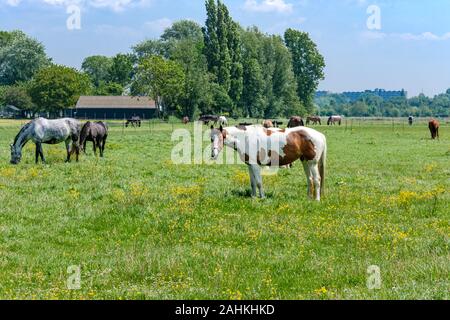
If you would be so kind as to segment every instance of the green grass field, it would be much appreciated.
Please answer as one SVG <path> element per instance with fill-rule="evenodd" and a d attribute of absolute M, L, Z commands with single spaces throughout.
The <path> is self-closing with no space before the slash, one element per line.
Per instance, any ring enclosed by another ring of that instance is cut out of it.
<path fill-rule="evenodd" d="M 65 164 L 64 146 L 44 146 L 47 165 L 34 165 L 34 144 L 26 145 L 21 165 L 14 167 L 9 164 L 9 146 L 20 127 L 20 122 L 0 121 L 0 298 L 5 299 L 449 299 L 450 279 L 450 126 L 442 126 L 440 141 L 431 141 L 426 123 L 412 127 L 368 124 L 356 125 L 352 128 L 322 126 L 318 129 L 328 136 L 329 152 L 326 198 L 320 204 L 306 200 L 306 181 L 300 163 L 290 170 L 281 170 L 278 175 L 265 177 L 266 201 L 248 198 L 250 188 L 246 165 L 223 166 L 215 165 L 172 165 L 172 125 L 157 125 L 123 131 L 120 127 L 112 127 L 104 160 L 94 157 L 91 150 L 79 163 Z M 81 290 L 67 290 L 68 266 L 81 266 Z M 372 265 L 380 266 L 382 283 L 380 290 L 368 290 L 368 267 Z"/>

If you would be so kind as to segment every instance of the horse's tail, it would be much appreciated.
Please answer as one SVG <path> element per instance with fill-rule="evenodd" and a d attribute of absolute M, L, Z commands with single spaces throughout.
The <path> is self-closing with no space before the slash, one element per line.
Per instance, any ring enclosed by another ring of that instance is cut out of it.
<path fill-rule="evenodd" d="M 321 157 L 319 163 L 319 171 L 321 178 L 321 197 L 324 193 L 325 181 L 326 172 L 327 156 L 328 149 L 327 151 L 327 142 L 325 138 L 324 145 L 324 149 Z"/>

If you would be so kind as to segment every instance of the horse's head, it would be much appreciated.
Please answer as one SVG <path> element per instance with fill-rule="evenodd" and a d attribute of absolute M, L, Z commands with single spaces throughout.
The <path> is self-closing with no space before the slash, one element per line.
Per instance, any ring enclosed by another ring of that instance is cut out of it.
<path fill-rule="evenodd" d="M 211 126 L 211 159 L 216 161 L 221 151 L 223 150 L 224 146 L 224 141 L 226 137 L 225 131 L 224 131 L 222 126 L 221 125 L 219 129 L 215 129 L 214 126 Z"/>
<path fill-rule="evenodd" d="M 20 163 L 22 157 L 22 153 L 20 149 L 21 148 L 15 148 L 14 145 L 11 144 L 10 146 L 11 154 L 11 159 L 10 163 L 14 165 L 16 165 Z"/>

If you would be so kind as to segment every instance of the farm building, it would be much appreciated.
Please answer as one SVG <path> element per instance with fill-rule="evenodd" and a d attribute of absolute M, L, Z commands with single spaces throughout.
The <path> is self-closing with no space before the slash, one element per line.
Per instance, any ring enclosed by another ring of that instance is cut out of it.
<path fill-rule="evenodd" d="M 82 96 L 78 101 L 76 107 L 68 112 L 71 117 L 82 119 L 129 119 L 137 116 L 143 119 L 149 119 L 157 117 L 157 110 L 155 102 L 147 97 L 115 96 Z"/>
<path fill-rule="evenodd" d="M 9 118 L 13 119 L 16 118 L 18 118 L 16 119 L 25 117 L 25 112 L 14 106 L 8 105 L 4 107 L 0 107 L 0 118 Z"/>

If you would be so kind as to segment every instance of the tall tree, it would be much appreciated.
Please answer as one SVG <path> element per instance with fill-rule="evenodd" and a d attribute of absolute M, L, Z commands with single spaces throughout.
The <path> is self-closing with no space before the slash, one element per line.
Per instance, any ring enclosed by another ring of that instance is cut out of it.
<path fill-rule="evenodd" d="M 243 91 L 243 74 L 242 51 L 242 44 L 240 36 L 241 29 L 239 25 L 231 19 L 228 14 L 227 18 L 228 30 L 228 45 L 230 49 L 231 61 L 230 78 L 230 86 L 229 95 L 231 99 L 237 103 L 239 102 Z"/>
<path fill-rule="evenodd" d="M 11 105 L 25 111 L 33 110 L 34 105 L 27 91 L 26 85 L 22 84 L 20 85 L 10 86 L 6 86 L 3 93 L 0 104 Z"/>
<path fill-rule="evenodd" d="M 145 40 L 132 47 L 133 53 L 135 57 L 135 60 L 139 61 L 152 56 L 157 55 L 169 58 L 170 54 L 169 53 L 168 43 L 159 39 L 157 40 Z"/>
<path fill-rule="evenodd" d="M 240 29 L 239 25 L 233 21 L 225 4 L 219 0 L 207 0 L 206 3 L 207 16 L 206 25 L 203 29 L 205 47 L 204 51 L 207 59 L 209 72 L 214 76 L 215 80 L 223 89 L 233 102 L 232 107 L 224 112 L 233 113 L 237 112 L 236 107 L 241 97 L 243 89 L 243 72 L 241 48 Z"/>
<path fill-rule="evenodd" d="M 127 86 L 131 81 L 133 74 L 134 68 L 133 63 L 133 59 L 131 55 L 123 54 L 119 54 L 112 58 L 112 64 L 109 73 L 110 77 L 110 81 L 117 83 L 123 86 Z"/>
<path fill-rule="evenodd" d="M 231 83 L 231 58 L 230 51 L 228 45 L 228 19 L 229 17 L 228 10 L 224 4 L 218 0 L 217 21 L 217 36 L 219 44 L 219 61 L 217 77 L 218 77 L 218 82 L 225 90 L 227 93 L 230 89 Z"/>
<path fill-rule="evenodd" d="M 21 31 L 15 31 L 8 33 L 2 32 L 0 39 L 1 44 L 0 48 L 0 85 L 11 85 L 18 82 L 30 80 L 38 70 L 50 64 L 50 60 L 46 55 L 44 46 L 39 42 L 29 37 Z"/>
<path fill-rule="evenodd" d="M 190 40 L 198 41 L 202 40 L 203 35 L 201 26 L 195 22 L 191 20 L 179 20 L 181 21 L 174 22 L 172 26 L 166 29 L 161 36 L 162 41 L 181 40 L 192 39 Z"/>
<path fill-rule="evenodd" d="M 0 47 L 4 47 L 8 45 L 9 45 L 13 37 L 13 33 L 11 32 L 4 31 L 0 31 Z"/>
<path fill-rule="evenodd" d="M 256 27 L 252 27 L 242 32 L 243 54 L 244 64 L 246 67 L 244 71 L 244 89 L 241 101 L 241 105 L 246 111 L 247 115 L 270 118 L 274 118 L 281 116 L 304 115 L 305 111 L 303 109 L 296 92 L 296 83 L 292 68 L 292 63 L 291 54 L 284 44 L 283 40 L 278 36 L 269 36 L 260 32 Z"/>
<path fill-rule="evenodd" d="M 79 72 L 72 68 L 57 65 L 53 65 L 39 71 L 29 85 L 29 93 L 34 103 L 36 104 L 40 111 L 45 111 L 50 112 L 56 115 L 60 113 L 64 109 L 75 106 L 80 96 L 90 93 L 91 88 L 89 77 L 85 74 Z"/>
<path fill-rule="evenodd" d="M 113 65 L 113 61 L 110 57 L 102 56 L 96 55 L 98 56 L 92 56 L 85 58 L 82 64 L 82 71 L 89 75 L 94 85 L 97 87 L 103 82 L 104 83 L 109 81 L 111 77 L 110 76 L 110 71 Z"/>
<path fill-rule="evenodd" d="M 205 109 L 205 106 L 210 103 L 210 77 L 207 70 L 206 60 L 202 53 L 203 44 L 203 40 L 197 41 L 193 39 L 186 39 L 182 40 L 179 40 L 173 50 L 171 58 L 182 66 L 185 75 L 185 79 L 183 93 L 180 98 L 183 115 L 193 118 L 197 115 L 199 111 Z"/>
<path fill-rule="evenodd" d="M 93 94 L 99 96 L 121 96 L 124 92 L 124 88 L 120 84 L 113 82 L 107 82 L 101 81 L 94 89 L 94 90 Z"/>
<path fill-rule="evenodd" d="M 220 60 L 220 48 L 217 31 L 218 19 L 218 10 L 216 4 L 216 0 L 206 0 L 206 7 L 207 17 L 206 21 L 205 26 L 202 30 L 204 35 L 204 41 L 205 45 L 204 49 L 205 55 L 207 59 L 208 65 L 208 69 L 211 73 L 217 77 L 219 68 Z"/>
<path fill-rule="evenodd" d="M 319 52 L 315 43 L 309 37 L 308 33 L 298 31 L 292 29 L 288 29 L 284 36 L 286 44 L 292 54 L 293 68 L 297 83 L 297 92 L 301 101 L 309 113 L 312 113 L 314 109 L 313 100 L 315 92 L 316 91 L 320 80 L 324 79 L 324 71 L 325 64 L 323 56 Z"/>
<path fill-rule="evenodd" d="M 246 116 L 248 116 L 256 118 L 260 118 L 264 117 L 264 111 L 266 108 L 267 102 L 264 95 L 264 82 L 261 67 L 259 63 L 256 58 L 249 57 L 245 62 L 246 66 L 244 73 L 244 91 L 242 96 L 242 100 Z"/>
<path fill-rule="evenodd" d="M 158 109 L 164 117 L 172 114 L 181 115 L 182 111 L 179 102 L 180 97 L 183 91 L 183 86 L 185 78 L 181 65 L 177 62 L 165 59 L 160 56 L 152 56 L 141 61 L 134 81 L 132 85 L 132 95 L 146 95 L 150 96 L 155 100 Z"/>
<path fill-rule="evenodd" d="M 273 99 L 271 103 L 273 106 L 273 110 L 270 109 L 266 110 L 266 117 L 269 118 L 281 116 L 289 117 L 293 115 L 306 116 L 306 111 L 297 94 L 296 87 L 296 82 L 292 64 L 292 59 L 289 51 L 283 43 L 282 37 L 277 36 L 270 37 L 271 49 L 274 55 L 267 55 L 271 60 L 272 56 L 274 64 L 272 78 L 272 91 Z"/>

